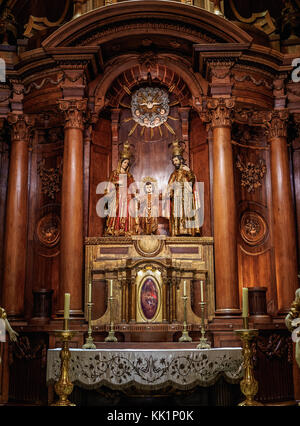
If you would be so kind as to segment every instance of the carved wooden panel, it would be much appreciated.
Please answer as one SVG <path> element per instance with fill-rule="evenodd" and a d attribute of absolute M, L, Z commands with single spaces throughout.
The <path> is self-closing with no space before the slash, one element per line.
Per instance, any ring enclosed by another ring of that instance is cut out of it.
<path fill-rule="evenodd" d="M 59 283 L 60 224 L 61 184 L 63 163 L 62 165 L 63 151 L 63 134 L 61 128 L 53 128 L 49 129 L 40 129 L 36 131 L 33 139 L 29 167 L 30 184 L 29 195 L 28 238 L 27 271 L 27 282 L 25 292 L 25 316 L 31 319 L 33 307 L 33 295 L 32 291 L 38 289 L 45 289 L 54 291 L 53 297 L 52 314 L 56 311 L 56 302 L 58 297 Z"/>
<path fill-rule="evenodd" d="M 272 222 L 272 198 L 270 176 L 269 148 L 262 128 L 234 124 L 232 133 L 233 155 L 235 178 L 236 198 L 238 217 L 238 266 L 240 287 L 267 287 L 267 299 L 268 313 L 275 314 L 277 307 L 277 300 L 275 276 L 274 253 L 272 239 L 273 235 Z"/>
<path fill-rule="evenodd" d="M 276 302 L 277 298 L 275 285 L 273 253 L 272 248 L 261 253 L 256 253 L 246 252 L 240 244 L 238 250 L 239 279 L 242 287 L 267 287 L 267 291 L 266 295 L 267 301 L 267 309 L 269 314 L 276 314 L 277 303 Z"/>
<path fill-rule="evenodd" d="M 90 170 L 89 203 L 89 219 L 88 236 L 102 236 L 104 228 L 104 219 L 97 216 L 96 207 L 98 200 L 104 195 L 96 194 L 96 189 L 99 183 L 103 182 L 108 180 L 111 172 L 111 124 L 110 120 L 101 118 L 97 124 L 92 139 Z"/>
<path fill-rule="evenodd" d="M 198 182 L 204 182 L 204 223 L 202 229 L 202 236 L 212 236 L 211 220 L 210 179 L 209 156 L 209 149 L 206 130 L 199 117 L 195 115 L 192 117 L 190 125 L 190 165 L 196 176 Z"/>
<path fill-rule="evenodd" d="M 48 334 L 40 333 L 21 334 L 17 342 L 11 345 L 10 362 L 9 398 L 10 403 L 11 401 L 43 405 L 47 403 L 46 368 L 48 341 Z"/>

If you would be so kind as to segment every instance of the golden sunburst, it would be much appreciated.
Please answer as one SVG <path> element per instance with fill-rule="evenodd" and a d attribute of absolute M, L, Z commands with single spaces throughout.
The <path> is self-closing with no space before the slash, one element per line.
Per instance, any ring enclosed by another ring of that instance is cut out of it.
<path fill-rule="evenodd" d="M 154 128 L 153 127 L 149 128 L 150 130 L 150 138 L 153 139 L 155 133 L 155 129 L 158 129 L 161 138 L 163 135 L 161 126 L 164 125 L 167 130 L 173 135 L 175 135 L 176 134 L 174 129 L 167 121 L 162 124 Z M 141 128 L 140 135 L 143 136 L 145 132 L 146 128 L 146 126 L 142 126 L 138 124 L 140 123 L 135 122 L 132 128 L 129 130 L 128 137 L 132 135 L 134 135 L 133 134 L 139 125 Z M 131 117 L 124 119 L 124 122 L 129 122 L 133 120 L 133 119 L 134 118 Z M 168 119 L 170 119 L 174 121 L 178 121 L 180 119 L 173 117 L 169 116 Z"/>

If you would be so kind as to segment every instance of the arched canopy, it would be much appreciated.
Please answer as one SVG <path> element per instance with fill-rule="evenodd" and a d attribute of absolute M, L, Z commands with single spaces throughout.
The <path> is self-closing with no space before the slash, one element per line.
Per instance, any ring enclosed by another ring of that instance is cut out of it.
<path fill-rule="evenodd" d="M 43 43 L 44 48 L 91 45 L 95 46 L 119 37 L 137 34 L 141 31 L 145 32 L 145 27 L 148 27 L 147 34 L 155 33 L 160 34 L 176 35 L 181 38 L 187 39 L 195 43 L 203 42 L 208 43 L 248 43 L 252 42 L 252 37 L 233 23 L 221 17 L 197 7 L 173 1 L 151 0 L 131 1 L 118 3 L 108 6 L 101 7 L 65 24 L 47 38 Z"/>

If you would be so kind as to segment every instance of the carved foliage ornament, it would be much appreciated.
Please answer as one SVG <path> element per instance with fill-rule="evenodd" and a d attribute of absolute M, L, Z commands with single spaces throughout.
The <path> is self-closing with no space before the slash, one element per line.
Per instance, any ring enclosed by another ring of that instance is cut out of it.
<path fill-rule="evenodd" d="M 65 116 L 65 129 L 72 128 L 81 129 L 79 130 L 84 130 L 84 123 L 85 121 L 84 114 L 87 108 L 87 99 L 80 100 L 59 100 L 58 102 L 60 111 L 64 112 Z"/>
<path fill-rule="evenodd" d="M 201 116 L 204 122 L 210 123 L 212 128 L 217 127 L 230 127 L 232 123 L 232 117 L 233 111 L 235 104 L 235 98 L 207 98 L 207 110 Z"/>
<path fill-rule="evenodd" d="M 262 185 L 261 182 L 265 175 L 267 170 L 267 168 L 263 161 L 261 160 L 256 164 L 249 162 L 244 163 L 239 155 L 236 162 L 236 167 L 240 170 L 241 174 L 241 186 L 246 188 L 249 193 L 253 192 Z"/>
<path fill-rule="evenodd" d="M 287 137 L 287 126 L 289 117 L 289 113 L 287 109 L 281 109 L 270 111 L 257 110 L 253 111 L 248 109 L 236 109 L 234 112 L 234 118 L 237 122 L 250 125 L 261 125 L 265 127 L 267 135 L 269 139 L 280 137 Z"/>
<path fill-rule="evenodd" d="M 8 121 L 11 126 L 11 140 L 14 141 L 28 141 L 29 139 L 31 129 L 34 124 L 34 121 L 33 117 L 26 115 L 9 114 L 8 117 Z"/>
<path fill-rule="evenodd" d="M 45 159 L 44 159 L 39 163 L 38 168 L 38 172 L 42 182 L 42 193 L 46 195 L 50 198 L 53 199 L 55 198 L 55 194 L 59 192 L 61 188 L 61 164 L 59 164 L 59 166 L 55 168 L 51 168 L 47 169 L 45 166 Z"/>
<path fill-rule="evenodd" d="M 280 137 L 287 137 L 287 123 L 289 116 L 288 110 L 284 109 L 285 110 L 278 110 L 272 111 L 267 113 L 266 116 L 263 121 L 266 127 L 266 131 L 268 135 L 269 139 Z"/>

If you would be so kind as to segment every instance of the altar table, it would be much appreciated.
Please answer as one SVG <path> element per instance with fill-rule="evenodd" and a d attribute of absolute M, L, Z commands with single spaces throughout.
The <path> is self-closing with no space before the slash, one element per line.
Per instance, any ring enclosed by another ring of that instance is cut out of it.
<path fill-rule="evenodd" d="M 75 385 L 87 389 L 97 389 L 103 386 L 119 390 L 134 386 L 138 389 L 148 391 L 158 390 L 169 386 L 179 390 L 192 389 L 197 386 L 207 387 L 213 385 L 221 376 L 230 383 L 237 383 L 241 380 L 243 372 L 242 367 L 242 348 L 215 348 L 209 350 L 187 349 L 124 349 L 120 350 L 112 349 L 94 349 L 90 350 L 78 349 L 70 349 L 71 355 L 69 366 L 70 379 Z M 51 385 L 59 379 L 60 371 L 60 349 L 48 349 L 47 360 L 47 384 Z"/>

